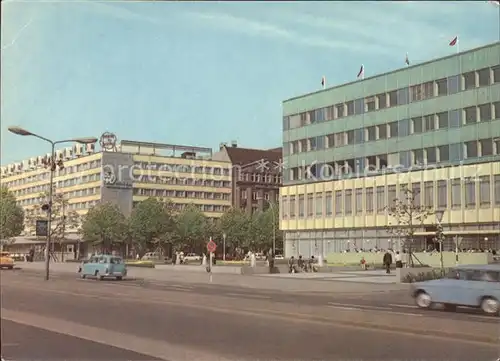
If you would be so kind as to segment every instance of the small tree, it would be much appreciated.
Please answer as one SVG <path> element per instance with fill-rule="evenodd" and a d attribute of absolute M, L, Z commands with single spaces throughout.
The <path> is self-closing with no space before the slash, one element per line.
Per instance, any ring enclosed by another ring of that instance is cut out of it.
<path fill-rule="evenodd" d="M 128 231 L 126 218 L 120 210 L 117 205 L 110 203 L 104 203 L 90 209 L 83 219 L 83 222 L 81 228 L 81 235 L 84 240 L 92 242 L 95 246 L 99 246 L 103 253 L 108 253 L 113 250 L 113 247 L 119 245 L 121 246 L 127 238 Z"/>
<path fill-rule="evenodd" d="M 403 186 L 402 192 L 403 194 L 402 198 L 397 198 L 393 200 L 392 204 L 386 207 L 387 212 L 392 221 L 389 221 L 388 228 L 387 227 L 388 232 L 402 238 L 405 243 L 405 247 L 408 247 L 410 263 L 413 267 L 414 263 L 413 260 L 414 256 L 412 252 L 415 231 L 417 227 L 421 226 L 428 217 L 434 214 L 432 208 L 416 204 L 415 200 L 419 193 L 410 189 L 406 186 Z"/>
<path fill-rule="evenodd" d="M 24 229 L 25 214 L 23 209 L 16 204 L 16 199 L 13 193 L 9 191 L 6 187 L 0 187 L 0 245 L 8 244 L 12 238 L 20 235 Z"/>
<path fill-rule="evenodd" d="M 183 249 L 186 247 L 195 252 L 200 252 L 207 240 L 209 227 L 208 226 L 208 221 L 205 216 L 197 206 L 193 204 L 189 204 L 175 217 L 176 227 L 174 238 L 179 249 Z"/>
<path fill-rule="evenodd" d="M 152 247 L 156 249 L 160 248 L 163 254 L 165 244 L 172 242 L 173 235 L 175 231 L 175 227 L 174 210 L 172 202 L 168 201 L 164 202 L 154 198 L 150 198 L 139 203 L 132 213 L 129 219 L 129 228 L 131 241 L 135 248 L 141 253 Z"/>
<path fill-rule="evenodd" d="M 220 231 L 226 235 L 226 248 L 235 251 L 236 249 L 244 247 L 248 245 L 250 241 L 251 219 L 250 215 L 242 210 L 237 208 L 232 208 L 224 213 L 220 219 Z"/>

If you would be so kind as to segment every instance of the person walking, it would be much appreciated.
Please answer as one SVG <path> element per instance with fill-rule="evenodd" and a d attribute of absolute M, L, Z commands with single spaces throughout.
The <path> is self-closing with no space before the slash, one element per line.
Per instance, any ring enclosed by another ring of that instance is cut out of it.
<path fill-rule="evenodd" d="M 397 251 L 395 257 L 396 268 L 403 268 L 402 256 L 399 251 Z"/>
<path fill-rule="evenodd" d="M 383 257 L 383 264 L 386 270 L 387 275 L 388 274 L 390 273 L 390 269 L 392 262 L 392 256 L 390 252 L 388 251 L 386 251 Z"/>

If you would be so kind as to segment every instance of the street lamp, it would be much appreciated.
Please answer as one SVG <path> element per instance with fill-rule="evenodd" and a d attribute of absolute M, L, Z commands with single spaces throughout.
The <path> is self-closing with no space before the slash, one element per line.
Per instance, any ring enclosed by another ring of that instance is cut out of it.
<path fill-rule="evenodd" d="M 223 233 L 223 260 L 224 262 L 226 259 L 226 233 Z"/>
<path fill-rule="evenodd" d="M 444 237 L 443 228 L 441 222 L 444 214 L 444 210 L 439 210 L 435 212 L 435 215 L 437 223 L 436 234 L 435 239 L 438 241 L 440 249 L 440 257 L 441 275 L 444 276 L 444 268 L 443 249 Z"/>
<path fill-rule="evenodd" d="M 17 126 L 12 126 L 7 129 L 14 134 L 21 136 L 32 136 L 42 140 L 51 144 L 51 157 L 50 172 L 49 187 L 48 214 L 47 227 L 48 231 L 46 240 L 45 261 L 45 280 L 49 280 L 49 270 L 50 264 L 49 251 L 51 244 L 51 235 L 52 209 L 53 193 L 54 173 L 56 169 L 55 156 L 55 145 L 63 143 L 74 142 L 82 144 L 93 144 L 97 142 L 97 138 L 93 137 L 76 138 L 54 141 L 36 134 Z"/>

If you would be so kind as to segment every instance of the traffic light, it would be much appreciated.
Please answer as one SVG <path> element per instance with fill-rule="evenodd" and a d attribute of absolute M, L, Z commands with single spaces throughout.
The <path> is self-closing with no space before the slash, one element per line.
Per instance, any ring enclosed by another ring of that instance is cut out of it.
<path fill-rule="evenodd" d="M 45 211 L 49 211 L 50 207 L 51 206 L 47 203 L 48 204 L 43 204 L 41 207 L 42 210 Z"/>

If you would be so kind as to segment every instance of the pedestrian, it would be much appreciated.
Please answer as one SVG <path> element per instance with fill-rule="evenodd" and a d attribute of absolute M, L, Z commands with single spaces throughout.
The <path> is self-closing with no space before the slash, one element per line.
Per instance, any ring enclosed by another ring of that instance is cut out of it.
<path fill-rule="evenodd" d="M 396 268 L 403 268 L 402 256 L 399 251 L 397 251 L 395 256 Z"/>
<path fill-rule="evenodd" d="M 388 274 L 390 273 L 390 269 L 392 262 L 392 256 L 390 252 L 388 251 L 386 251 L 383 257 L 383 264 L 386 270 L 387 275 Z"/>
<path fill-rule="evenodd" d="M 290 273 L 295 273 L 295 260 L 294 256 L 291 256 L 288 262 L 289 272 Z"/>

